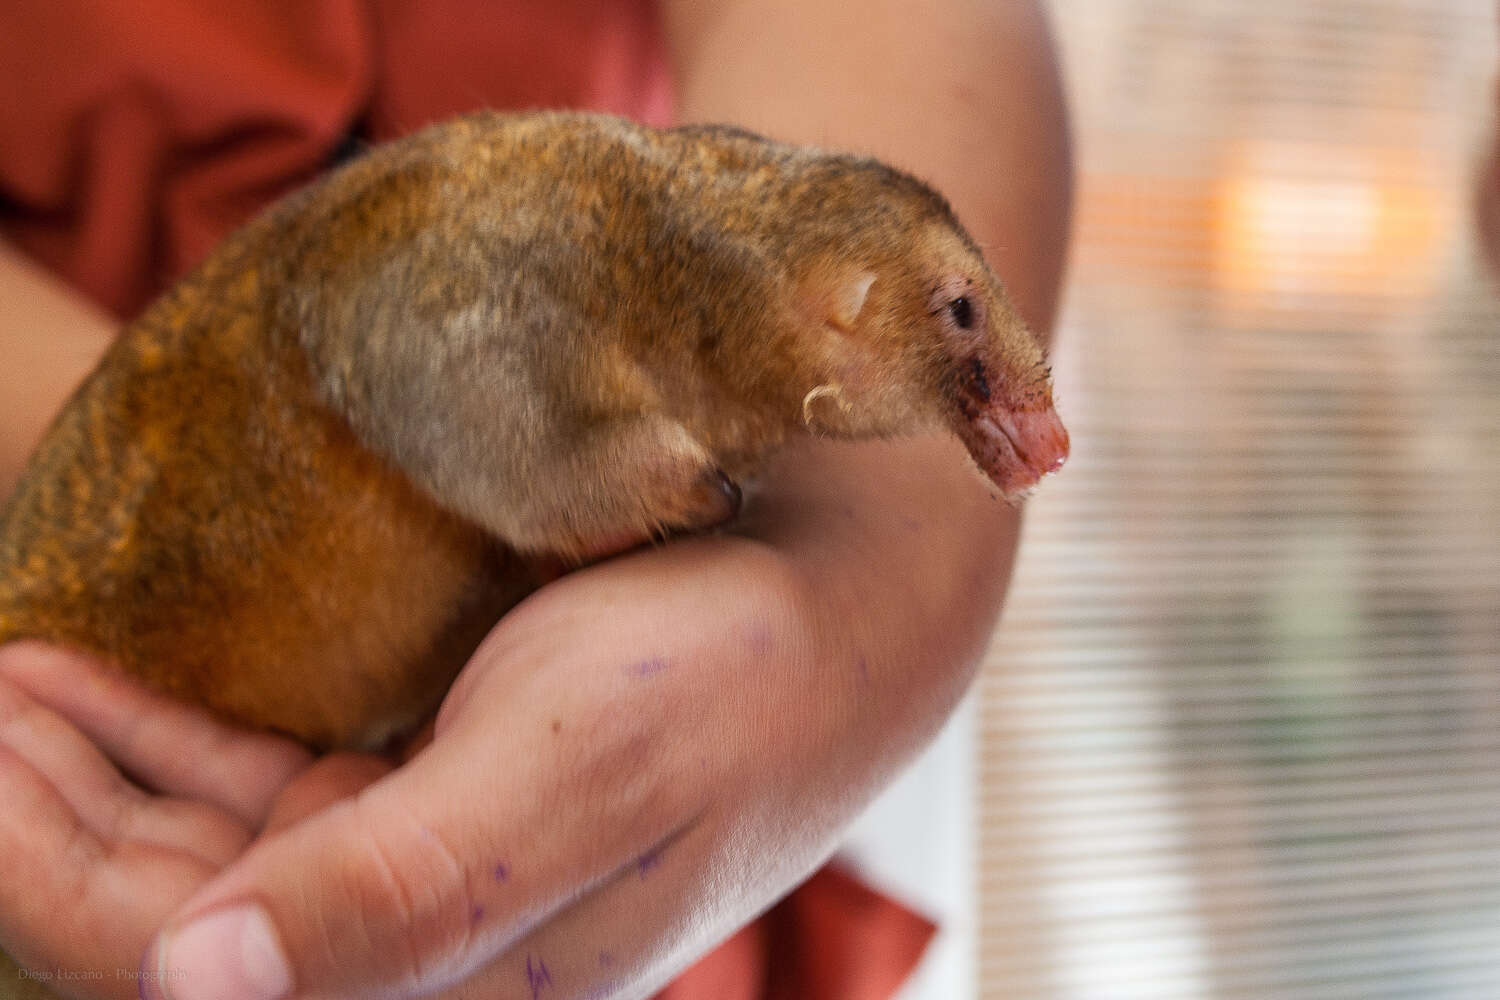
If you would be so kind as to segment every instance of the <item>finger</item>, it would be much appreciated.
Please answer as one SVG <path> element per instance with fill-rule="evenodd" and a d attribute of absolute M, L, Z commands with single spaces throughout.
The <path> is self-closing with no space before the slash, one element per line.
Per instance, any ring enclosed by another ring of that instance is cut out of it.
<path fill-rule="evenodd" d="M 217 869 L 190 855 L 149 845 L 129 844 L 110 849 L 79 821 L 61 794 L 26 759 L 0 743 L 0 847 L 7 875 L 0 881 L 0 946 L 29 968 L 66 971 L 104 996 L 137 997 L 135 978 L 117 976 L 116 970 L 132 970 L 151 936 L 167 914 Z"/>
<path fill-rule="evenodd" d="M 151 797 L 125 779 L 108 759 L 76 729 L 52 711 L 40 705 L 4 678 L 0 678 L 0 742 L 26 760 L 55 790 L 85 829 L 107 845 L 135 841 L 187 852 L 218 868 L 240 854 L 250 837 L 250 831 L 218 809 L 199 803 Z"/>
<path fill-rule="evenodd" d="M 352 796 L 391 772 L 394 766 L 388 760 L 374 755 L 350 753 L 336 753 L 320 759 L 296 777 L 278 797 L 272 807 L 266 820 L 263 832 L 269 834 L 285 828 L 341 800 Z"/>
<path fill-rule="evenodd" d="M 79 727 L 100 749 L 143 784 L 173 796 L 218 805 L 253 826 L 261 823 L 275 796 L 291 777 L 308 765 L 312 755 L 288 739 L 246 731 L 212 718 L 206 712 L 148 691 L 85 655 L 28 641 L 0 647 L 0 675 L 7 676 L 35 698 Z"/>
<path fill-rule="evenodd" d="M 488 708 L 451 721 L 435 742 L 409 764 L 350 799 L 312 816 L 255 847 L 228 873 L 191 900 L 154 945 L 149 966 L 181 972 L 165 986 L 172 1000 L 302 995 L 322 997 L 415 996 L 449 985 L 478 968 L 590 886 L 619 870 L 688 820 L 701 806 L 658 775 L 672 774 L 657 755 L 667 750 L 637 735 L 626 699 L 604 697 L 592 703 L 593 719 L 575 703 L 565 715 L 556 695 L 539 683 L 495 702 L 474 691 L 469 702 Z M 554 720 L 567 717 L 578 732 L 554 728 Z"/>
<path fill-rule="evenodd" d="M 56 900 L 77 896 L 81 873 L 104 855 L 102 844 L 79 820 L 64 798 L 31 763 L 0 741 L 0 795 L 7 807 L 0 811 L 0 855 L 6 859 L 8 878 L 0 879 L 0 941 L 25 964 L 38 968 L 52 956 L 47 938 L 36 933 L 49 931 L 54 923 L 51 912 Z"/>

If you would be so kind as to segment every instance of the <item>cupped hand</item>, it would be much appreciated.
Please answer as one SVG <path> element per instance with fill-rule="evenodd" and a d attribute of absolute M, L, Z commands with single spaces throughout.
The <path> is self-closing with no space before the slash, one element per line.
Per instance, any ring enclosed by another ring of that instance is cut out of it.
<path fill-rule="evenodd" d="M 375 779 L 390 767 L 378 758 L 344 754 L 318 761 L 289 740 L 237 730 L 202 713 L 144 691 L 85 656 L 30 642 L 0 647 L 0 835 L 7 877 L 0 881 L 0 942 L 42 982 L 68 996 L 137 997 L 142 953 L 164 920 L 200 887 L 242 853 L 261 831 L 277 828 Z"/>

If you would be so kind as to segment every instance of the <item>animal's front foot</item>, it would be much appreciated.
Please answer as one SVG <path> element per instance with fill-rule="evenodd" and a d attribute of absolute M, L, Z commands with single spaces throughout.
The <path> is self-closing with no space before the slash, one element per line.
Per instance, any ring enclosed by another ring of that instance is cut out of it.
<path fill-rule="evenodd" d="M 669 533 L 707 530 L 725 524 L 738 515 L 743 503 L 742 489 L 717 466 L 703 471 L 689 492 L 680 523 L 666 524 Z"/>

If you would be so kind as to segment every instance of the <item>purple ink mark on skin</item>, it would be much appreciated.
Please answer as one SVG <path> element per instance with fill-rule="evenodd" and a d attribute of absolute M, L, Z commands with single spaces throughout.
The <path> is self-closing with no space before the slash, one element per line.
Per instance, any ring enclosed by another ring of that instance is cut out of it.
<path fill-rule="evenodd" d="M 638 874 L 643 879 L 648 872 L 660 865 L 664 852 L 664 847 L 658 846 L 643 854 L 637 861 Z"/>
<path fill-rule="evenodd" d="M 870 682 L 870 675 L 868 662 L 865 656 L 861 655 L 857 661 L 856 668 L 859 681 L 861 685 L 868 685 Z"/>
<path fill-rule="evenodd" d="M 598 955 L 598 963 L 600 968 L 611 968 L 615 963 L 615 957 L 610 951 L 601 951 Z"/>
<path fill-rule="evenodd" d="M 504 883 L 508 881 L 510 874 L 510 870 L 508 866 L 505 862 L 501 861 L 496 864 L 493 873 L 494 880 L 499 883 Z"/>
<path fill-rule="evenodd" d="M 752 627 L 748 635 L 749 647 L 753 653 L 760 655 L 768 654 L 774 646 L 774 638 L 771 628 L 767 623 L 761 622 Z"/>
<path fill-rule="evenodd" d="M 485 907 L 481 905 L 473 908 L 471 915 L 471 923 L 477 925 L 482 921 L 486 913 Z"/>
<path fill-rule="evenodd" d="M 669 665 L 668 661 L 661 657 L 652 657 L 633 663 L 627 667 L 628 672 L 637 677 L 647 677 L 665 670 Z"/>
<path fill-rule="evenodd" d="M 531 990 L 532 1000 L 538 1000 L 543 989 L 553 985 L 550 972 L 544 961 L 537 959 L 532 955 L 528 953 L 526 965 L 526 972 L 528 984 Z"/>

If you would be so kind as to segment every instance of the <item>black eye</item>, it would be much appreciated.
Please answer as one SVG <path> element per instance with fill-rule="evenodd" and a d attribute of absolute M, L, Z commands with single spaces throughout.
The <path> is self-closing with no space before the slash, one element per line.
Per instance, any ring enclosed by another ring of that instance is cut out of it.
<path fill-rule="evenodd" d="M 970 300 L 966 297 L 958 297 L 949 303 L 948 308 L 953 320 L 957 326 L 963 329 L 969 329 L 973 322 L 973 309 Z"/>

